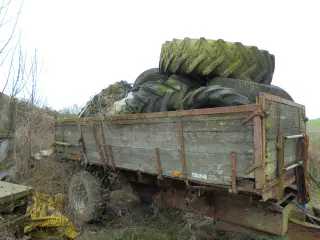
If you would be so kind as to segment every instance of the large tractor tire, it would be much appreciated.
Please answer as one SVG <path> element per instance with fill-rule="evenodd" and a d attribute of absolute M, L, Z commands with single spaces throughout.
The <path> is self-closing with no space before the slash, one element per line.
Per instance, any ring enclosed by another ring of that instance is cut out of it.
<path fill-rule="evenodd" d="M 252 102 L 246 97 L 233 89 L 216 85 L 214 86 L 202 87 L 195 90 L 191 92 L 184 98 L 183 103 L 183 109 L 187 110 L 191 109 L 210 108 L 219 107 L 233 106 L 251 104 Z"/>
<path fill-rule="evenodd" d="M 220 39 L 218 40 L 207 40 L 203 38 L 195 39 L 186 38 L 182 40 L 174 39 L 163 44 L 161 50 L 159 66 L 160 72 L 168 74 L 184 74 L 193 76 L 212 77 L 227 77 L 260 83 L 269 84 L 271 83 L 275 66 L 275 61 L 274 56 L 265 51 L 253 46 L 245 46 L 240 43 L 230 43 Z"/>
<path fill-rule="evenodd" d="M 172 75 L 166 82 L 147 85 L 147 83 L 141 86 L 138 92 L 134 92 L 132 98 L 127 100 L 121 108 L 122 114 L 126 114 L 158 112 L 173 111 L 185 109 L 194 109 L 210 107 L 219 107 L 243 105 L 252 103 L 248 98 L 237 92 L 233 89 L 219 86 L 213 86 L 205 87 L 187 78 L 176 75 Z"/>
<path fill-rule="evenodd" d="M 100 218 L 102 216 L 105 206 L 107 196 L 104 196 L 104 189 L 99 181 L 95 176 L 90 173 L 86 171 L 82 171 L 74 174 L 69 185 L 68 195 L 69 201 L 70 206 L 73 214 L 77 219 L 85 223 L 87 223 Z"/>
<path fill-rule="evenodd" d="M 133 98 L 126 100 L 124 105 L 122 106 L 121 111 L 122 114 L 148 113 L 152 112 L 175 111 L 181 106 L 184 97 L 192 90 L 202 86 L 196 82 L 194 82 L 187 78 L 176 75 L 171 75 L 173 76 L 167 77 L 167 81 L 163 82 L 151 83 L 146 83 L 141 86 L 137 92 L 133 92 Z"/>
<path fill-rule="evenodd" d="M 292 97 L 284 90 L 282 88 L 272 85 L 268 85 L 236 79 L 228 78 L 215 78 L 208 80 L 207 86 L 214 86 L 218 85 L 233 89 L 237 91 L 239 93 L 247 97 L 252 102 L 256 102 L 256 97 L 260 96 L 259 95 L 259 92 L 263 92 L 277 96 L 288 100 L 293 101 Z"/>
<path fill-rule="evenodd" d="M 133 85 L 133 88 L 136 88 L 143 85 L 143 84 L 147 83 L 160 81 L 161 82 L 166 81 L 168 78 L 168 76 L 160 73 L 159 70 L 159 68 L 151 68 L 141 73 L 136 79 Z"/>

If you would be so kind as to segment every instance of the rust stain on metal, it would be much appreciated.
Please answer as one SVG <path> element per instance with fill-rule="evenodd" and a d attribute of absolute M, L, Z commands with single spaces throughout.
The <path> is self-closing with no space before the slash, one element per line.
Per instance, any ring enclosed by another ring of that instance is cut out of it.
<path fill-rule="evenodd" d="M 315 226 L 311 227 L 311 224 L 306 224 L 306 226 L 292 222 L 290 222 L 289 225 L 288 230 L 286 235 L 287 235 L 289 240 L 320 240 L 320 232 L 319 228 L 316 228 L 319 226 Z"/>
<path fill-rule="evenodd" d="M 158 170 L 158 179 L 163 179 L 162 172 L 161 161 L 160 157 L 160 153 L 159 148 L 156 148 L 156 155 Z"/>
<path fill-rule="evenodd" d="M 101 130 L 103 145 L 104 155 L 107 162 L 107 165 L 109 165 L 109 155 L 107 149 L 105 136 L 104 131 L 103 124 L 101 121 L 100 127 L 101 125 Z"/>
<path fill-rule="evenodd" d="M 267 177 L 266 174 L 266 167 L 265 169 L 266 163 L 266 151 L 267 147 L 266 130 L 266 116 L 268 115 L 265 110 L 266 106 L 265 102 L 265 98 L 263 96 L 259 96 L 259 100 L 260 108 L 264 114 L 264 115 L 261 120 L 261 130 L 262 148 L 262 165 L 265 178 Z"/>
<path fill-rule="evenodd" d="M 256 168 L 255 171 L 255 186 L 256 190 L 259 190 L 264 188 L 265 184 L 265 180 L 264 165 L 262 155 L 262 148 L 263 150 L 262 143 L 262 137 L 261 139 L 262 132 L 261 116 L 254 116 L 253 120 L 254 124 L 254 165 L 257 166 L 263 166 L 260 168 Z"/>
<path fill-rule="evenodd" d="M 261 165 L 252 165 L 252 166 L 248 168 L 245 170 L 244 169 L 244 174 L 248 175 L 249 174 L 257 168 L 261 168 L 263 166 Z"/>
<path fill-rule="evenodd" d="M 233 193 L 237 193 L 236 182 L 236 154 L 237 153 L 233 152 L 231 154 L 231 159 L 232 163 L 231 161 L 232 165 L 231 163 L 232 169 L 232 191 Z"/>
<path fill-rule="evenodd" d="M 284 180 L 285 182 L 284 177 L 284 138 L 282 135 L 278 135 L 277 147 L 278 151 L 278 167 L 279 191 L 279 198 L 282 198 L 284 195 L 284 185 L 285 187 Z"/>
<path fill-rule="evenodd" d="M 310 200 L 310 187 L 309 176 L 308 174 L 303 167 L 304 166 L 298 165 L 295 170 L 296 176 L 296 182 L 298 193 L 298 198 L 299 204 L 307 204 Z M 302 161 L 302 163 L 305 167 L 305 145 L 309 145 L 306 142 L 306 138 L 302 138 L 304 139 L 299 139 L 298 143 L 297 156 L 297 161 Z"/>
<path fill-rule="evenodd" d="M 112 149 L 111 145 L 108 145 L 108 150 L 111 162 L 112 168 L 112 170 L 115 170 L 115 165 L 114 158 L 112 153 Z"/>
<path fill-rule="evenodd" d="M 96 124 L 92 123 L 92 130 L 96 145 L 97 150 L 99 153 L 101 164 L 103 167 L 105 171 L 107 167 L 106 162 L 104 155 L 103 150 L 100 143 L 98 135 L 98 130 L 97 132 Z"/>
<path fill-rule="evenodd" d="M 304 165 L 307 170 L 309 170 L 309 148 L 310 140 L 308 135 L 305 135 L 304 140 Z"/>
<path fill-rule="evenodd" d="M 242 120 L 241 123 L 244 125 L 256 116 L 262 117 L 262 118 L 266 117 L 267 114 L 265 114 L 267 113 L 261 110 L 257 110 L 257 111 L 252 112 L 249 116 Z"/>
<path fill-rule="evenodd" d="M 260 193 L 263 199 L 264 200 L 273 199 L 280 200 L 283 198 L 279 195 L 280 189 L 279 184 L 279 180 L 275 180 L 271 182 L 270 182 L 268 186 L 264 189 Z M 289 186 L 295 182 L 296 180 L 296 178 L 294 172 L 287 172 L 284 176 L 284 185 L 285 187 Z"/>
<path fill-rule="evenodd" d="M 231 196 L 225 196 L 214 194 L 214 195 L 207 193 L 196 198 L 194 201 L 186 202 L 186 196 L 188 195 L 186 191 L 174 190 L 166 190 L 160 191 L 150 187 L 140 187 L 137 192 L 145 195 L 150 202 L 154 202 L 163 205 L 167 207 L 176 208 L 190 212 L 202 213 L 203 215 L 249 228 L 274 234 L 281 235 L 285 234 L 286 228 L 283 214 L 279 213 L 274 213 L 263 207 L 256 199 L 253 204 L 249 205 L 248 197 L 246 196 L 235 195 Z"/>
<path fill-rule="evenodd" d="M 186 168 L 185 151 L 184 141 L 183 130 L 183 126 L 182 119 L 180 116 L 178 122 L 179 127 L 180 143 L 180 148 L 181 160 L 181 164 L 183 177 L 186 181 L 187 179 L 187 172 Z"/>

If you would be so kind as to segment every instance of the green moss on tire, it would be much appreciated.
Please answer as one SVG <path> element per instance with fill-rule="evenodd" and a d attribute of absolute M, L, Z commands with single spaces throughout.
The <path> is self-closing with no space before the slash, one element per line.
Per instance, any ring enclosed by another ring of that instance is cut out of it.
<path fill-rule="evenodd" d="M 259 96 L 259 92 L 263 92 L 283 98 L 288 100 L 293 101 L 292 97 L 283 89 L 277 86 L 272 85 L 260 84 L 258 83 L 245 81 L 237 79 L 227 78 L 215 78 L 208 80 L 207 86 L 213 86 L 218 85 L 234 89 L 235 90 L 239 93 L 247 97 L 250 101 L 255 102 L 257 97 Z"/>
<path fill-rule="evenodd" d="M 159 66 L 160 72 L 168 74 L 184 74 L 193 76 L 212 77 L 227 77 L 262 83 L 270 84 L 271 83 L 274 70 L 274 56 L 265 51 L 261 51 L 257 47 L 251 46 L 244 46 L 243 44 L 236 42 L 237 43 L 226 42 L 223 40 L 208 40 L 204 38 L 196 39 L 186 38 L 182 40 L 178 39 L 174 39 L 163 44 L 161 50 Z"/>

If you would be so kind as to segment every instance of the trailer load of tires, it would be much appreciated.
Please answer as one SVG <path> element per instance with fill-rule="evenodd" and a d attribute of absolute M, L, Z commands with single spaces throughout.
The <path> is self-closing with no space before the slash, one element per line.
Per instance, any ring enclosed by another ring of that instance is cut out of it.
<path fill-rule="evenodd" d="M 182 40 L 176 39 L 166 42 L 162 45 L 159 64 L 158 68 L 147 69 L 138 76 L 132 86 L 126 81 L 117 82 L 111 85 L 93 98 L 81 112 L 79 116 L 94 116 L 108 114 L 131 114 L 209 108 L 253 104 L 261 91 L 293 101 L 290 95 L 283 88 L 271 85 L 275 66 L 275 57 L 266 50 L 261 50 L 253 46 L 245 46 L 239 42 L 233 43 L 222 40 L 209 40 L 204 38 L 196 39 L 186 38 Z"/>

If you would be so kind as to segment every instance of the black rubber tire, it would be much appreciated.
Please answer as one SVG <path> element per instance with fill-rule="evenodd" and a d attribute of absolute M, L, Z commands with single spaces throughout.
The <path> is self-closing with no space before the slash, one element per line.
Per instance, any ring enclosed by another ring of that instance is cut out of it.
<path fill-rule="evenodd" d="M 226 42 L 223 40 L 206 40 L 205 38 L 195 39 L 186 38 L 182 40 L 178 39 L 174 39 L 163 44 L 162 47 L 160 57 L 159 68 L 160 72 L 168 74 L 182 74 L 206 77 L 227 77 L 262 83 L 270 84 L 272 80 L 275 64 L 275 60 L 273 55 L 264 50 L 260 51 L 257 47 L 251 46 L 245 46 L 238 42 L 234 43 Z"/>
<path fill-rule="evenodd" d="M 143 85 L 143 84 L 147 83 L 160 81 L 161 82 L 165 81 L 168 79 L 168 75 L 162 74 L 159 72 L 159 68 L 151 68 L 141 73 L 136 79 L 133 85 L 133 88 L 136 88 Z"/>
<path fill-rule="evenodd" d="M 179 109 L 182 103 L 183 99 L 188 93 L 194 89 L 201 87 L 200 84 L 187 78 L 176 75 L 171 75 L 173 76 L 167 77 L 167 81 L 160 83 L 161 82 L 153 83 L 146 83 L 141 86 L 138 91 L 133 93 L 133 99 L 126 100 L 126 104 L 122 107 L 122 113 L 125 114 L 146 113 L 155 112 L 174 111 Z"/>
<path fill-rule="evenodd" d="M 218 85 L 234 89 L 235 90 L 239 93 L 247 97 L 250 101 L 255 102 L 256 102 L 256 97 L 260 96 L 259 95 L 259 92 L 263 92 L 277 96 L 288 100 L 293 101 L 292 97 L 284 90 L 282 88 L 272 85 L 268 85 L 236 79 L 230 78 L 215 78 L 208 80 L 207 86 L 213 86 Z"/>
<path fill-rule="evenodd" d="M 74 174 L 70 182 L 69 186 L 68 195 L 70 207 L 74 216 L 79 220 L 87 223 L 98 219 L 102 216 L 104 209 L 106 201 L 104 194 L 103 195 L 104 190 L 101 184 L 97 178 L 90 173 L 86 171 L 82 171 Z M 82 210 L 79 209 L 80 205 L 82 205 Z"/>
<path fill-rule="evenodd" d="M 183 103 L 183 109 L 187 110 L 190 109 L 211 108 L 218 107 L 234 106 L 252 104 L 252 102 L 246 97 L 233 89 L 220 86 L 216 85 L 216 86 L 201 87 L 191 92 L 184 98 Z"/>

